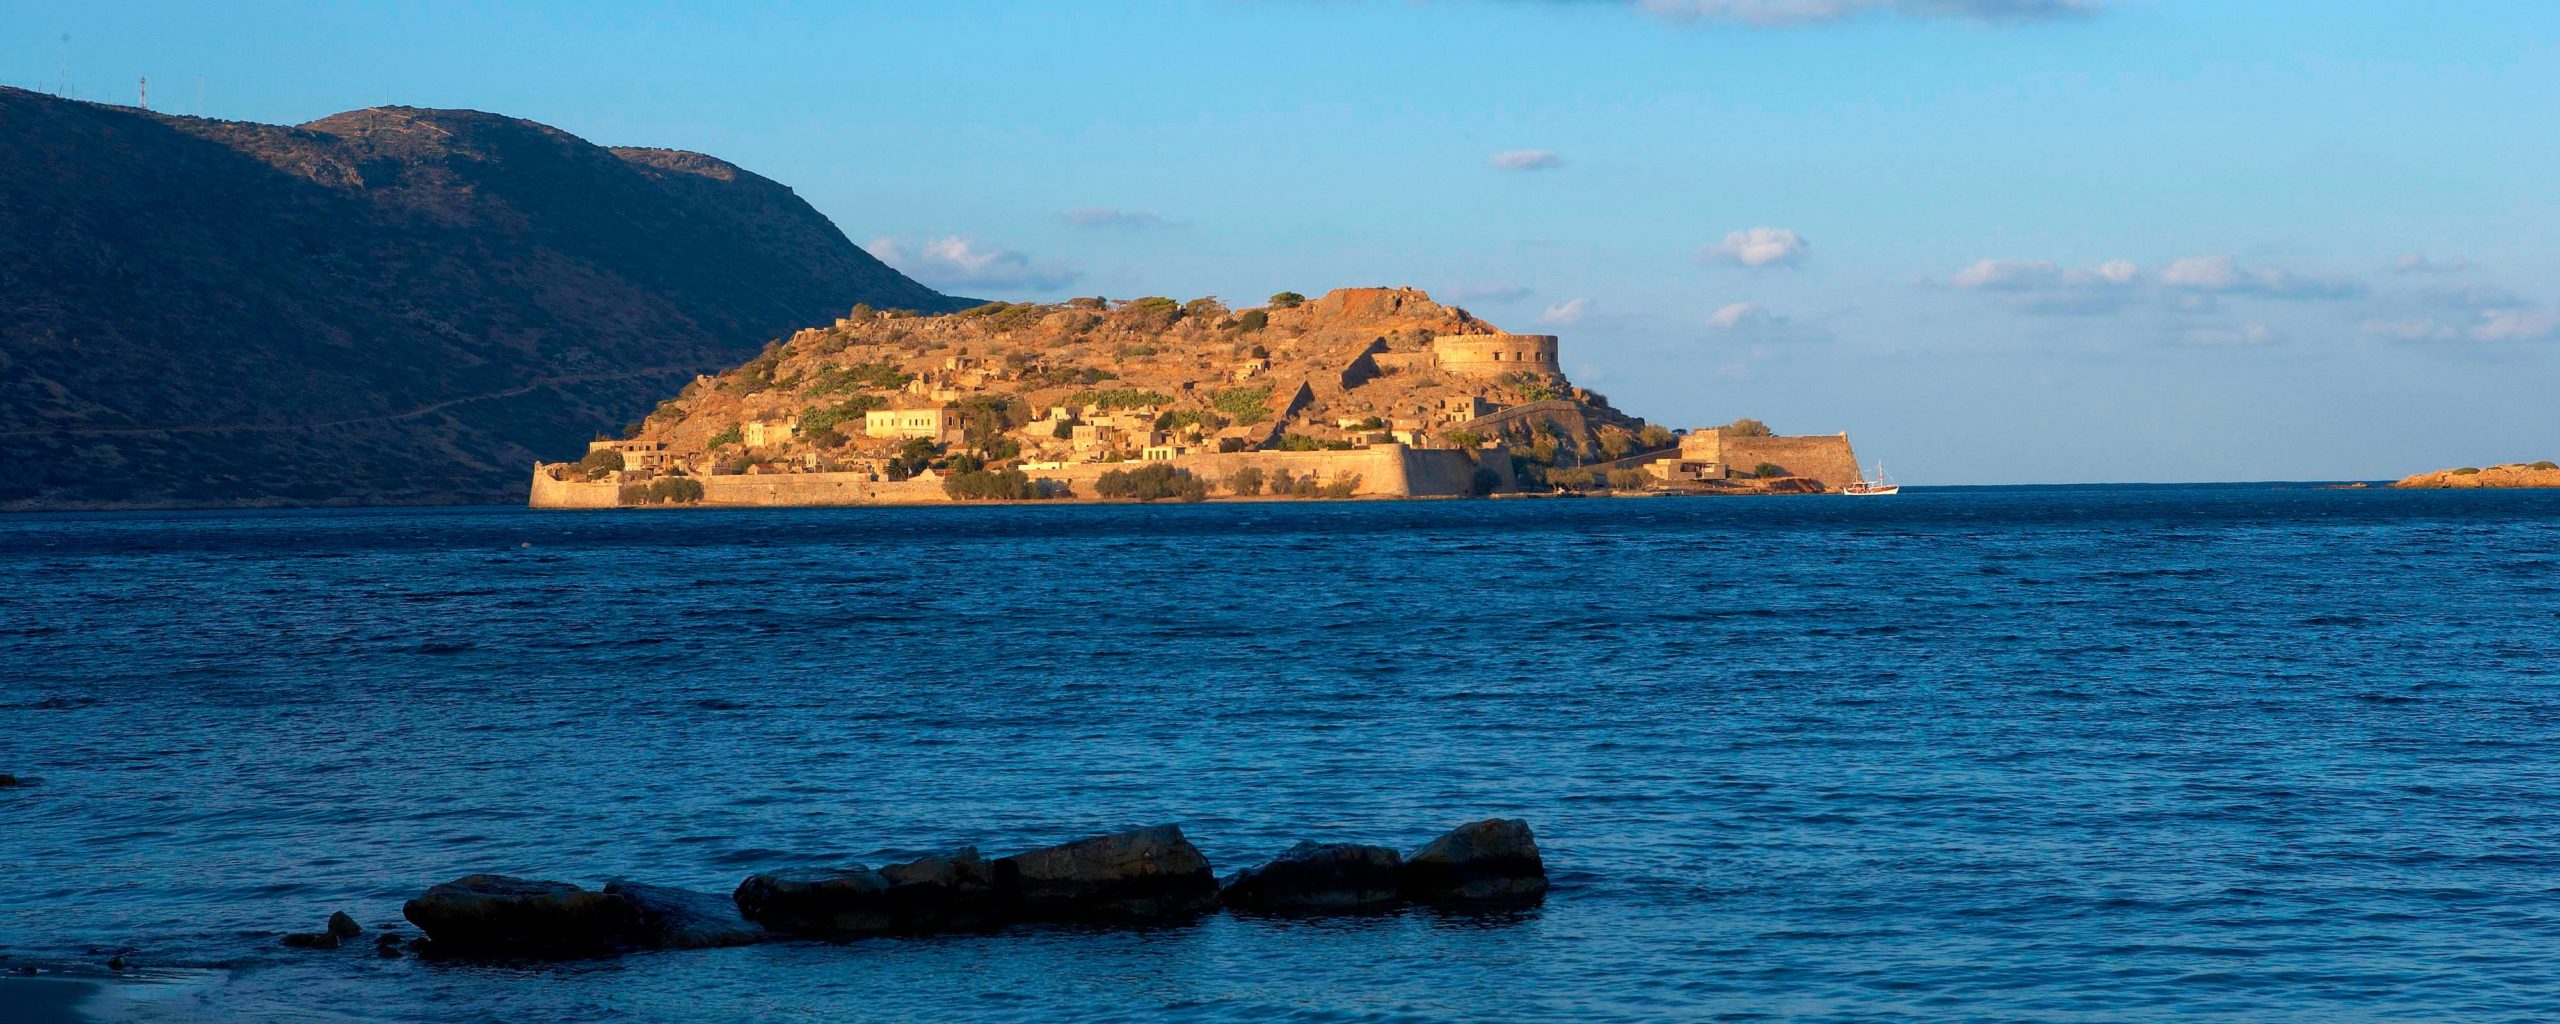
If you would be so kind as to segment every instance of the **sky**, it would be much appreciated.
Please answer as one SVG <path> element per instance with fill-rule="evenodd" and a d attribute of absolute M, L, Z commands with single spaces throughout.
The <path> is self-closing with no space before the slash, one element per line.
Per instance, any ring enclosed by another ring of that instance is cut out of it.
<path fill-rule="evenodd" d="M 788 184 L 871 252 L 946 292 L 1009 300 L 1215 295 L 1241 307 L 1279 290 L 1410 284 L 1513 331 L 1561 335 L 1567 373 L 1629 413 L 1678 426 L 1756 417 L 1787 433 L 1849 432 L 1861 457 L 1909 483 L 2382 479 L 2443 467 L 2560 457 L 2560 21 L 2560 2 L 2324 0 L 1270 0 L 736 4 L 92 3 L 0 6 L 0 82 L 129 104 L 147 75 L 155 110 L 285 124 L 375 104 L 476 108 L 542 121 L 599 143 L 702 150 Z"/>

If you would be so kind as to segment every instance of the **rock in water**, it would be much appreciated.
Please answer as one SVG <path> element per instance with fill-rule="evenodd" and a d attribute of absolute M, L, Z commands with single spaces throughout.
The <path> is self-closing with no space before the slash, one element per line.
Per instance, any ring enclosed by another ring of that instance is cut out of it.
<path fill-rule="evenodd" d="M 635 925 L 632 937 L 636 944 L 651 948 L 676 949 L 712 948 L 752 944 L 769 938 L 765 928 L 743 918 L 734 899 L 716 894 L 616 880 L 603 887 L 606 894 L 626 900 L 633 910 Z"/>
<path fill-rule="evenodd" d="M 792 869 L 755 875 L 743 881 L 734 893 L 734 901 L 744 917 L 771 930 L 801 934 L 845 936 L 881 933 L 892 929 L 894 919 L 889 895 L 890 883 L 877 872 L 858 865 L 842 869 Z"/>
<path fill-rule="evenodd" d="M 362 934 L 364 929 L 349 915 L 341 911 L 332 914 L 327 921 L 325 929 L 328 933 L 341 939 L 350 938 Z"/>
<path fill-rule="evenodd" d="M 1430 842 L 1405 862 L 1404 891 L 1408 897 L 1426 902 L 1525 901 L 1541 898 L 1548 887 L 1541 857 L 1527 822 L 1520 819 L 1490 819 L 1462 826 Z"/>
<path fill-rule="evenodd" d="M 907 863 L 881 867 L 877 873 L 887 882 L 894 929 L 906 932 L 932 932 L 989 928 L 1003 922 L 1004 905 L 997 892 L 992 869 L 973 846 L 947 854 L 930 855 Z"/>
<path fill-rule="evenodd" d="M 319 933 L 293 933 L 283 936 L 282 943 L 288 947 L 310 949 L 335 949 L 341 946 L 340 936 L 326 932 Z"/>
<path fill-rule="evenodd" d="M 1227 906 L 1240 910 L 1279 913 L 1334 912 L 1378 909 L 1402 903 L 1403 861 L 1397 850 L 1382 846 L 1301 842 L 1266 864 L 1241 870 L 1227 882 L 1220 896 Z"/>
<path fill-rule="evenodd" d="M 437 956 L 557 958 L 599 955 L 631 947 L 637 918 L 628 899 L 556 881 L 538 881 L 486 874 L 469 876 L 435 886 L 403 906 L 403 915 L 426 933 Z"/>
<path fill-rule="evenodd" d="M 1171 824 L 1089 839 L 1001 858 L 993 863 L 996 885 L 1018 914 L 1035 919 L 1141 922 L 1179 920 L 1215 908 L 1219 890 L 1208 860 Z"/>

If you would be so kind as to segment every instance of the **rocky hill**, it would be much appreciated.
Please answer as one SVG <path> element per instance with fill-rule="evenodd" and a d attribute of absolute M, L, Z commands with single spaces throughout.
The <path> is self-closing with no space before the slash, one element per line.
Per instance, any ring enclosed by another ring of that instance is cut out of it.
<path fill-rule="evenodd" d="M 1353 288 L 1310 299 L 1284 292 L 1261 307 L 1233 309 L 1214 299 L 1081 299 L 1059 304 L 991 303 L 948 316 L 923 317 L 868 309 L 792 335 L 735 370 L 699 378 L 648 416 L 643 426 L 589 473 L 673 469 L 680 474 L 881 472 L 896 480 L 957 455 L 990 467 L 1122 462 L 1263 450 L 1350 451 L 1376 444 L 1465 449 L 1514 446 L 1536 466 L 1588 466 L 1670 443 L 1670 433 L 1618 412 L 1600 395 L 1572 385 L 1556 367 L 1552 337 L 1513 335 L 1413 289 Z M 908 413 L 916 422 L 873 423 L 874 413 Z M 1497 360 L 1496 352 L 1515 361 L 1456 364 L 1470 353 Z"/>
<path fill-rule="evenodd" d="M 2519 488 L 2560 488 L 2560 464 L 2546 460 L 2529 464 L 2510 464 L 2487 467 L 2464 467 L 2412 475 L 2392 484 L 2394 488 L 2415 489 L 2496 489 Z"/>
<path fill-rule="evenodd" d="M 770 339 L 859 305 L 941 312 L 971 304 L 935 293 L 872 258 L 787 188 L 712 157 L 662 149 L 607 149 L 533 122 L 472 111 L 374 107 L 291 127 L 178 117 L 0 87 L 0 328 L 0 508 L 519 501 L 528 464 L 633 419 L 694 374 L 738 364 Z"/>

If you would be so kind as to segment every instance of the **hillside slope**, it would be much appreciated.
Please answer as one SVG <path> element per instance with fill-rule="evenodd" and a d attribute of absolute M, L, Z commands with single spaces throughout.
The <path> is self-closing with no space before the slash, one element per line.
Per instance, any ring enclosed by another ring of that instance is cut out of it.
<path fill-rule="evenodd" d="M 654 149 L 606 149 L 540 124 L 480 112 L 387 107 L 348 112 L 293 127 L 174 117 L 0 88 L 0 302 L 0 508 L 521 501 L 523 472 L 533 459 L 627 424 L 696 373 L 734 365 L 797 325 L 834 319 L 856 304 L 934 311 L 964 307 L 875 260 L 786 187 L 705 155 Z"/>

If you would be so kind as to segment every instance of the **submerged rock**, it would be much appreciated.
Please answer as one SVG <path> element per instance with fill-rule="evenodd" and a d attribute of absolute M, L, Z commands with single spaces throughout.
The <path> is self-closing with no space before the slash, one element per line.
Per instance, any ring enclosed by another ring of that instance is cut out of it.
<path fill-rule="evenodd" d="M 765 941 L 769 936 L 765 928 L 744 918 L 733 898 L 716 894 L 617 880 L 606 884 L 603 893 L 628 901 L 633 915 L 632 943 L 648 948 L 685 949 L 737 946 Z"/>
<path fill-rule="evenodd" d="M 1098 837 L 1006 857 L 993 862 L 995 883 L 1015 912 L 1033 919 L 1147 922 L 1185 919 L 1216 907 L 1219 888 L 1206 858 L 1184 837 L 1177 825 L 1167 825 Z"/>
<path fill-rule="evenodd" d="M 902 864 L 884 866 L 876 872 L 889 884 L 888 897 L 895 930 L 907 932 L 931 932 L 990 928 L 1003 922 L 1006 908 L 995 885 L 993 870 L 973 846 L 950 853 L 930 855 Z"/>
<path fill-rule="evenodd" d="M 799 934 L 844 936 L 881 933 L 891 930 L 894 919 L 889 895 L 890 883 L 877 872 L 858 865 L 843 869 L 805 868 L 757 874 L 743 881 L 734 893 L 734 902 L 744 918 L 772 930 Z"/>
<path fill-rule="evenodd" d="M 310 949 L 335 949 L 341 947 L 341 937 L 328 932 L 316 933 L 289 933 L 282 938 L 282 943 L 287 947 Z"/>
<path fill-rule="evenodd" d="M 364 929 L 347 913 L 341 911 L 332 913 L 326 924 L 326 932 L 341 939 L 354 937 L 363 933 Z"/>
<path fill-rule="evenodd" d="M 0 773 L 0 788 L 17 788 L 28 784 L 31 780 L 22 778 L 13 774 Z"/>
<path fill-rule="evenodd" d="M 1459 827 L 1427 844 L 1406 861 L 1403 888 L 1408 898 L 1428 902 L 1526 901 L 1541 898 L 1549 887 L 1540 854 L 1527 823 L 1520 819 L 1488 819 Z"/>
<path fill-rule="evenodd" d="M 403 916 L 426 933 L 437 955 L 551 958 L 590 956 L 618 951 L 633 945 L 637 919 L 630 901 L 620 896 L 586 890 L 568 883 L 483 874 L 439 884 L 403 905 Z"/>
<path fill-rule="evenodd" d="M 399 958 L 402 954 L 402 941 L 397 935 L 387 934 L 382 934 L 377 937 L 376 944 L 376 956 L 386 959 Z"/>
<path fill-rule="evenodd" d="M 1238 871 L 1226 884 L 1220 896 L 1226 905 L 1239 910 L 1265 912 L 1334 912 L 1382 909 L 1402 902 L 1403 862 L 1401 855 L 1390 847 L 1352 844 L 1321 844 L 1300 842 L 1267 864 Z"/>

